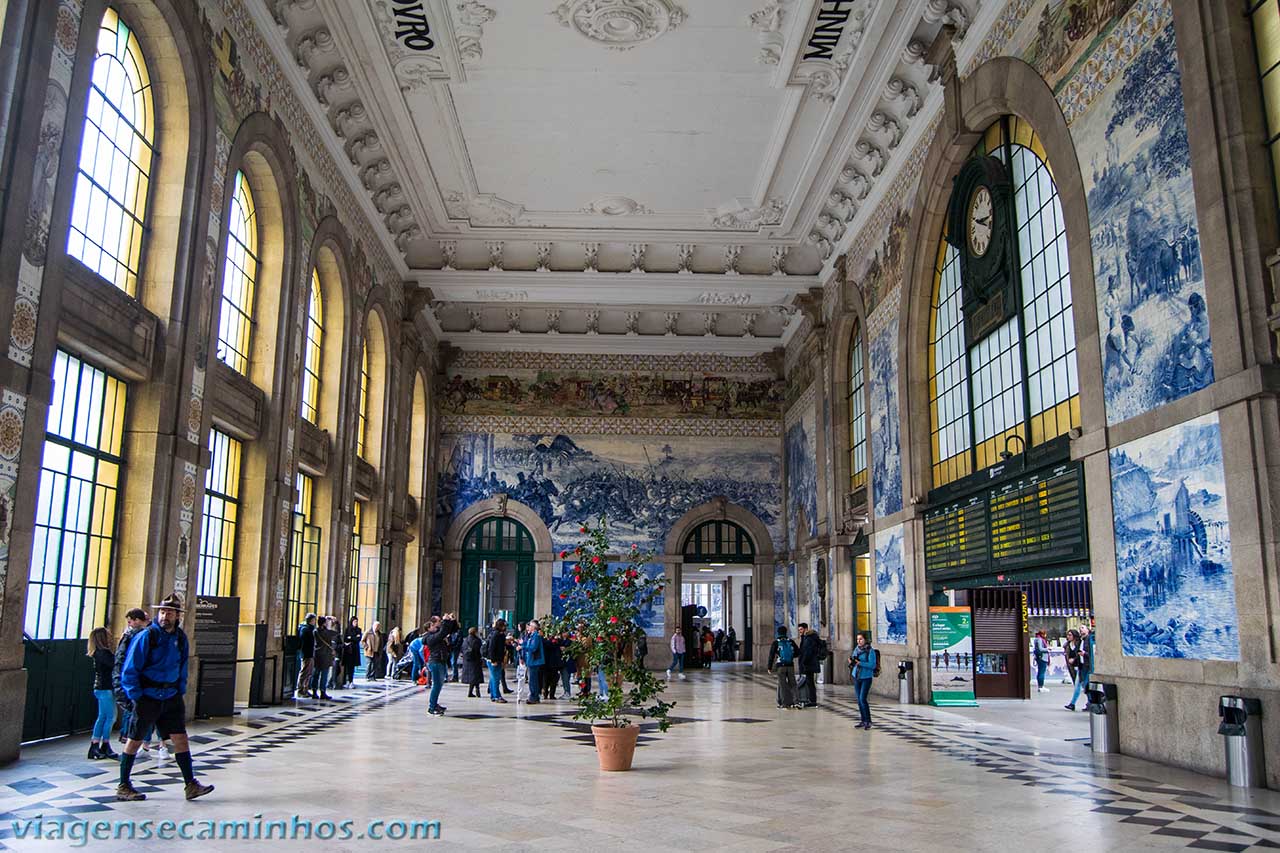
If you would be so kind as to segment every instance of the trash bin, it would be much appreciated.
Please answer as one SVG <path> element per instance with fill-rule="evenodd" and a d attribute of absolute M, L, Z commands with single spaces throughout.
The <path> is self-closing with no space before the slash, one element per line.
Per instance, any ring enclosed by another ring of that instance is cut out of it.
<path fill-rule="evenodd" d="M 898 667 L 899 689 L 899 698 L 900 704 L 914 704 L 914 682 L 913 673 L 914 665 L 912 661 L 908 660 L 904 660 L 899 663 Z"/>
<path fill-rule="evenodd" d="M 1259 699 L 1236 696 L 1221 696 L 1218 711 L 1221 720 L 1218 733 L 1224 736 L 1227 777 L 1230 785 L 1241 787 L 1264 787 L 1265 775 L 1261 723 L 1261 703 Z"/>
<path fill-rule="evenodd" d="M 834 655 L 830 650 L 823 660 L 820 675 L 822 684 L 827 685 L 833 684 L 834 660 Z"/>
<path fill-rule="evenodd" d="M 1119 753 L 1118 704 L 1116 686 L 1112 684 L 1090 681 L 1086 689 L 1089 703 L 1090 717 L 1091 749 L 1095 753 Z"/>

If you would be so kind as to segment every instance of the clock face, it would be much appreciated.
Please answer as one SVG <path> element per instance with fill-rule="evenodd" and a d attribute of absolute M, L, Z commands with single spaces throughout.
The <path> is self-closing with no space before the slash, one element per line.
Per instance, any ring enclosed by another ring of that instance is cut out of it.
<path fill-rule="evenodd" d="M 968 243 L 971 254 L 976 257 L 981 257 L 986 254 L 992 239 L 994 214 L 991 194 L 987 186 L 979 186 L 973 193 L 970 200 L 967 221 Z"/>

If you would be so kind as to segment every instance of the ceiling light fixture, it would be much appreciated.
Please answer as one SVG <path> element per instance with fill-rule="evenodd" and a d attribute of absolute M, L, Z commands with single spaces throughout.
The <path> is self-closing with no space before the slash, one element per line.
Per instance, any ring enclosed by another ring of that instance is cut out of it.
<path fill-rule="evenodd" d="M 716 563 L 715 562 L 707 564 L 713 567 L 725 567 L 727 563 Z"/>

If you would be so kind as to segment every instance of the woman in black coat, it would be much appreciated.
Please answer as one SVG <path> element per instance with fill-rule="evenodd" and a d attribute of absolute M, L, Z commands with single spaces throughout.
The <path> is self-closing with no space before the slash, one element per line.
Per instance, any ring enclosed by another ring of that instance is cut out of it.
<path fill-rule="evenodd" d="M 355 669 L 360 665 L 360 644 L 364 635 L 359 626 L 357 617 L 352 617 L 349 621 L 349 625 L 343 636 L 341 686 L 348 688 L 353 687 Z"/>
<path fill-rule="evenodd" d="M 469 627 L 466 637 L 462 640 L 460 655 L 462 664 L 461 680 L 469 686 L 468 697 L 480 698 L 479 686 L 483 681 L 481 673 L 484 666 L 482 659 L 482 643 L 478 635 L 477 627 Z"/>

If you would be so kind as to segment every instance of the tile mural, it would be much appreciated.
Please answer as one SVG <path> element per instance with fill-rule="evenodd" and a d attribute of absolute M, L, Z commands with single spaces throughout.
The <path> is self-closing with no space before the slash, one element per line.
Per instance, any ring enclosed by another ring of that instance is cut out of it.
<path fill-rule="evenodd" d="M 786 569 L 784 564 L 775 564 L 774 585 L 774 634 L 776 635 L 777 628 L 785 624 L 785 595 Z"/>
<path fill-rule="evenodd" d="M 557 548 L 580 543 L 579 524 L 606 515 L 615 541 L 661 552 L 671 527 L 690 509 L 721 495 L 757 516 L 770 531 L 776 548 L 781 544 L 781 464 L 777 439 L 759 438 L 600 436 L 570 436 L 559 434 L 467 434 L 442 436 L 439 457 L 446 461 L 437 479 L 436 529 L 442 537 L 456 516 L 472 504 L 500 493 L 531 508 L 544 521 Z"/>
<path fill-rule="evenodd" d="M 1108 424 L 1118 423 L 1207 387 L 1214 377 L 1186 122 L 1172 20 L 1168 18 L 1122 72 L 1111 79 L 1072 129 L 1084 174 L 1091 228 Z"/>
<path fill-rule="evenodd" d="M 1239 640 L 1219 422 L 1216 412 L 1134 441 L 1110 451 L 1113 512 L 1123 654 L 1130 656 L 1230 660 L 1239 660 Z"/>
<path fill-rule="evenodd" d="M 786 589 L 787 599 L 786 622 L 790 635 L 794 638 L 796 632 L 798 603 L 797 605 L 798 591 L 797 564 L 792 562 L 787 565 Z"/>
<path fill-rule="evenodd" d="M 898 370 L 897 357 L 898 319 L 895 317 L 872 337 L 869 350 L 870 376 L 870 405 L 868 413 L 872 462 L 871 476 L 874 513 L 877 518 L 889 516 L 902 510 L 902 490 L 898 398 Z"/>
<path fill-rule="evenodd" d="M 576 564 L 571 561 L 557 561 L 552 565 L 551 604 L 551 615 L 557 618 L 563 617 L 576 585 L 573 580 L 573 570 Z M 643 629 L 649 638 L 665 638 L 664 591 L 654 596 L 649 604 L 641 608 L 636 621 L 637 625 Z M 658 563 L 642 564 L 639 568 L 650 580 L 663 576 L 664 565 Z M 607 566 L 611 575 L 628 568 L 631 564 L 624 562 L 609 562 Z"/>
<path fill-rule="evenodd" d="M 805 408 L 800 418 L 785 431 L 785 453 L 787 476 L 787 536 L 790 540 L 802 528 L 809 538 L 817 536 L 817 477 L 815 416 L 811 403 L 801 403 Z M 800 543 L 792 541 L 791 545 L 796 548 Z M 803 529 L 800 521 L 803 517 Z"/>
<path fill-rule="evenodd" d="M 898 525 L 875 533 L 874 544 L 874 564 L 876 591 L 876 616 L 875 631 L 877 643 L 905 644 L 907 640 L 907 599 L 906 576 L 903 543 L 903 525 Z"/>

